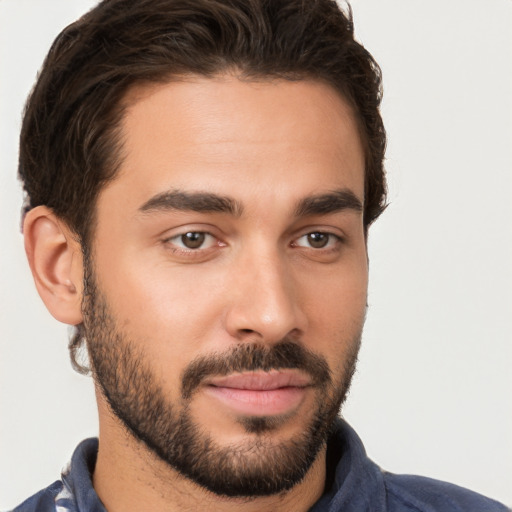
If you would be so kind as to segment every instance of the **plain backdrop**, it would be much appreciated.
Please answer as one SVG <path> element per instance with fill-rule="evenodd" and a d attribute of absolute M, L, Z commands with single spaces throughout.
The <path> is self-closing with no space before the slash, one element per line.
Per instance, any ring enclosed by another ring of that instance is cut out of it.
<path fill-rule="evenodd" d="M 389 136 L 387 159 L 391 206 L 369 232 L 370 276 L 369 310 L 359 368 L 344 415 L 361 436 L 371 457 L 388 471 L 421 474 L 458 483 L 512 505 L 512 12 L 512 0 L 353 0 L 357 38 L 372 52 L 383 68 L 385 95 L 383 113 Z M 68 330 L 50 317 L 36 293 L 24 254 L 18 219 L 23 195 L 16 179 L 17 143 L 23 104 L 49 46 L 60 30 L 96 3 L 92 0 L 0 0 L 0 509 L 8 509 L 58 478 L 78 441 L 98 432 L 92 380 L 72 372 L 67 351 Z"/>

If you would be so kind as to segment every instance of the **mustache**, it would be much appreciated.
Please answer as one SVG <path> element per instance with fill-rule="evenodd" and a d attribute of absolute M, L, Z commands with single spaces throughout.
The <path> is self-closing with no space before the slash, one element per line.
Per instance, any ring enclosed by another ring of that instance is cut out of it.
<path fill-rule="evenodd" d="M 290 369 L 298 369 L 308 374 L 312 379 L 312 386 L 324 387 L 333 382 L 327 361 L 322 357 L 307 349 L 295 342 L 284 340 L 271 346 L 255 343 L 238 345 L 226 354 L 215 354 L 194 359 L 187 367 L 182 374 L 182 396 L 184 400 L 189 399 L 205 379 L 214 376 L 223 376 L 233 373 Z"/>

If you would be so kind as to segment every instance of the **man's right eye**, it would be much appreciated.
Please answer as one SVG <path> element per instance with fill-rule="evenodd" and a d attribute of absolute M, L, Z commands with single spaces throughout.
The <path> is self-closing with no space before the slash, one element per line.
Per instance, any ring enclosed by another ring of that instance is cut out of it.
<path fill-rule="evenodd" d="M 216 238 L 209 233 L 197 231 L 190 231 L 172 237 L 165 241 L 180 250 L 186 250 L 191 251 L 201 249 L 207 249 L 214 246 L 216 242 Z"/>

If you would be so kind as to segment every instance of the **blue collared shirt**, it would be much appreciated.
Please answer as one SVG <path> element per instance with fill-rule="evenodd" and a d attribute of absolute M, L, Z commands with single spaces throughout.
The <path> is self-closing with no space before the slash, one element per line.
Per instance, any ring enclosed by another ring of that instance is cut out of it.
<path fill-rule="evenodd" d="M 318 502 L 311 508 L 309 512 L 506 512 L 511 510 L 500 503 L 468 490 L 451 484 L 423 477 L 408 475 L 396 475 L 384 471 L 367 457 L 363 444 L 352 428 L 344 420 L 339 420 L 328 444 L 327 459 L 327 485 L 328 489 Z M 98 439 L 92 438 L 79 443 L 68 466 L 62 473 L 62 478 L 30 498 L 16 508 L 12 512 L 107 512 L 93 488 L 92 479 L 98 448 Z"/>

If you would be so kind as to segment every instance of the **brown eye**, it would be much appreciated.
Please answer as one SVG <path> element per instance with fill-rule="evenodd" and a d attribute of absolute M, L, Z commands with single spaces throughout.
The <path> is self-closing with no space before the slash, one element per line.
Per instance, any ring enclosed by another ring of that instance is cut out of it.
<path fill-rule="evenodd" d="M 177 234 L 174 236 L 163 240 L 166 248 L 170 250 L 173 254 L 180 255 L 184 257 L 198 257 L 202 254 L 210 254 L 212 249 L 216 247 L 223 247 L 226 245 L 220 241 L 213 235 L 205 231 L 188 231 Z"/>
<path fill-rule="evenodd" d="M 309 245 L 313 248 L 321 249 L 325 247 L 329 242 L 330 235 L 326 233 L 315 232 L 307 234 L 307 240 Z"/>
<path fill-rule="evenodd" d="M 333 233 L 318 231 L 313 231 L 302 236 L 293 242 L 292 246 L 310 249 L 323 250 L 336 249 L 342 241 L 341 237 Z"/>
<path fill-rule="evenodd" d="M 188 232 L 181 235 L 180 238 L 183 246 L 189 249 L 196 249 L 201 247 L 204 243 L 207 234 L 200 232 Z"/>

